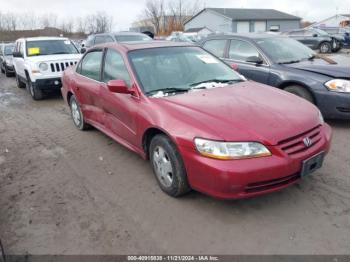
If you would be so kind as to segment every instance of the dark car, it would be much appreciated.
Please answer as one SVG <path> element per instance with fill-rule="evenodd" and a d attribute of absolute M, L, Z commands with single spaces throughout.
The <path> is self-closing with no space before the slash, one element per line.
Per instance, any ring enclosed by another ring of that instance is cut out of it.
<path fill-rule="evenodd" d="M 318 106 L 322 113 L 327 118 L 350 119 L 350 68 L 349 64 L 343 65 L 335 64 L 328 59 L 322 58 L 318 56 L 309 48 L 295 40 L 283 36 L 267 34 L 249 34 L 245 35 L 215 35 L 200 42 L 203 47 L 234 67 L 242 74 L 249 79 L 272 86 L 280 88 L 304 98 Z"/>
<path fill-rule="evenodd" d="M 313 29 L 307 29 L 295 30 L 287 32 L 282 33 L 282 34 L 299 41 L 310 48 L 314 50 L 319 50 L 320 53 L 325 53 L 338 52 L 343 46 L 344 41 L 344 37 L 336 36 L 332 36 L 323 30 L 317 29 L 311 28 Z"/>
<path fill-rule="evenodd" d="M 0 66 L 1 72 L 5 74 L 8 77 L 14 74 L 13 57 L 14 44 L 12 43 L 8 43 L 10 44 L 5 44 L 1 45 L 0 50 Z"/>
<path fill-rule="evenodd" d="M 328 27 L 326 28 L 322 28 L 322 30 L 326 32 L 332 36 L 343 37 L 344 39 L 344 46 L 350 46 L 350 28 L 332 27 Z"/>
<path fill-rule="evenodd" d="M 107 33 L 95 34 L 88 36 L 88 37 L 81 49 L 81 50 L 83 54 L 86 50 L 86 49 L 90 48 L 95 45 L 112 42 L 118 42 L 122 43 L 125 42 L 129 42 L 152 41 L 153 39 L 147 35 L 142 33 L 132 32 L 117 32 L 115 33 Z"/>
<path fill-rule="evenodd" d="M 215 197 L 227 199 L 249 197 L 276 191 L 291 185 L 320 168 L 330 147 L 331 129 L 323 120 L 321 113 L 315 106 L 295 96 L 259 83 L 247 81 L 230 67 L 201 48 L 190 43 L 177 43 L 158 41 L 144 43 L 103 44 L 89 49 L 76 67 L 71 67 L 64 71 L 62 79 L 62 94 L 71 111 L 73 123 L 78 129 L 83 130 L 92 125 L 116 141 L 150 161 L 156 178 L 162 190 L 171 196 L 180 196 L 193 189 Z M 289 107 L 295 107 L 290 113 Z"/>

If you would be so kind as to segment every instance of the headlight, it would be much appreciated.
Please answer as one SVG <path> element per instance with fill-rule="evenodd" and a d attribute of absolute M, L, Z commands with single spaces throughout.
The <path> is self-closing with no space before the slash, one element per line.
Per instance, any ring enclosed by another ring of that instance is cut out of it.
<path fill-rule="evenodd" d="M 329 81 L 325 84 L 327 88 L 331 91 L 337 92 L 341 92 L 350 93 L 350 81 L 348 80 L 338 79 L 334 79 Z"/>
<path fill-rule="evenodd" d="M 322 114 L 319 110 L 318 112 L 318 116 L 321 124 L 322 126 L 325 122 Z"/>
<path fill-rule="evenodd" d="M 233 159 L 242 159 L 262 157 L 271 156 L 271 152 L 263 145 L 259 143 L 255 142 L 225 142 L 215 141 L 198 138 L 197 137 L 194 141 L 196 147 L 200 154 L 207 157 L 218 159 L 228 160 Z"/>
<path fill-rule="evenodd" d="M 42 71 L 46 71 L 48 68 L 48 64 L 46 63 L 40 63 L 39 65 L 39 69 Z"/>
<path fill-rule="evenodd" d="M 12 60 L 6 59 L 5 62 L 7 65 L 12 66 L 13 65 Z"/>

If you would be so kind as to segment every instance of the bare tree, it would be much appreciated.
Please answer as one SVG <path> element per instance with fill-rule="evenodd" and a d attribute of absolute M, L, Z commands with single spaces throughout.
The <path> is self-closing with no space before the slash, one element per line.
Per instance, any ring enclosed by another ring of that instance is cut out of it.
<path fill-rule="evenodd" d="M 164 0 L 149 0 L 146 2 L 146 6 L 144 10 L 145 16 L 146 18 L 150 20 L 154 27 L 156 35 L 157 34 L 159 34 L 161 30 L 161 22 L 165 15 L 165 11 Z"/>
<path fill-rule="evenodd" d="M 51 27 L 57 27 L 57 22 L 58 18 L 56 14 L 49 13 L 49 14 L 42 15 L 40 20 L 41 22 L 41 26 L 42 28 Z"/>

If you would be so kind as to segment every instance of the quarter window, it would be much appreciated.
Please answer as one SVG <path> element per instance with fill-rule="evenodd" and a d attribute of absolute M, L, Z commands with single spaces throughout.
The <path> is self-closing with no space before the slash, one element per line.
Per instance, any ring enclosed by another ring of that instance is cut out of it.
<path fill-rule="evenodd" d="M 260 55 L 257 49 L 251 44 L 245 41 L 237 40 L 231 40 L 229 54 L 229 58 L 234 60 L 241 61 L 247 61 L 247 58 L 252 57 L 260 57 Z"/>
<path fill-rule="evenodd" d="M 97 50 L 99 51 L 93 51 L 86 54 L 81 62 L 81 64 L 79 70 L 80 70 L 80 74 L 89 78 L 99 81 L 100 79 L 100 74 L 102 59 L 103 54 L 102 50 Z"/>
<path fill-rule="evenodd" d="M 106 83 L 111 80 L 124 80 L 129 86 L 130 84 L 130 77 L 122 57 L 117 51 L 110 49 L 108 49 L 105 58 L 105 62 L 103 76 L 103 81 Z"/>
<path fill-rule="evenodd" d="M 210 40 L 206 42 L 203 47 L 210 52 L 218 57 L 222 58 L 224 57 L 224 53 L 226 44 L 226 40 Z"/>

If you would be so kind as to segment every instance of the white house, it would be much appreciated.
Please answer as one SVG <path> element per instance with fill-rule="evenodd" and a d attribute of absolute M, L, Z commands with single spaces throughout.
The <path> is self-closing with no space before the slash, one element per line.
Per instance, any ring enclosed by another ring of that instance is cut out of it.
<path fill-rule="evenodd" d="M 326 19 L 316 23 L 312 24 L 311 27 L 337 27 L 341 26 L 342 27 L 349 26 L 350 24 L 350 14 L 338 14 Z"/>

